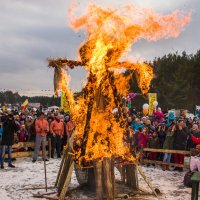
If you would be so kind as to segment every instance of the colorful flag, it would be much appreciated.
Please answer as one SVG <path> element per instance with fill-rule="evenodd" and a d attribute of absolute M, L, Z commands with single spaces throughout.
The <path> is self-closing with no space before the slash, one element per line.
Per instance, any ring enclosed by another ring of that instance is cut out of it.
<path fill-rule="evenodd" d="M 28 103 L 28 99 L 27 98 L 21 106 L 21 110 L 25 110 L 25 109 L 29 102 Z"/>
<path fill-rule="evenodd" d="M 67 96 L 65 92 L 62 92 L 61 99 L 61 109 L 65 112 L 66 112 L 70 111 L 69 104 L 69 102 Z"/>
<path fill-rule="evenodd" d="M 153 104 L 154 101 L 157 101 L 157 93 L 150 93 L 148 94 L 149 100 L 149 115 L 152 115 L 154 110 L 155 110 L 155 108 Z"/>

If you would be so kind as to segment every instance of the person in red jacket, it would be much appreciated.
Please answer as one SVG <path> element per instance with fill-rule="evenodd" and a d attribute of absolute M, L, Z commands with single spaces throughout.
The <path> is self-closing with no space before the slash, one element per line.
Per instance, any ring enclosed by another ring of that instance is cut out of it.
<path fill-rule="evenodd" d="M 48 160 L 46 156 L 46 145 L 45 147 L 46 140 L 46 136 L 49 131 L 49 124 L 47 120 L 46 121 L 45 116 L 43 112 L 41 112 L 35 122 L 36 137 L 34 153 L 32 162 L 36 162 L 40 148 L 40 147 L 42 143 L 42 152 L 43 160 L 44 158 L 47 162 Z"/>
<path fill-rule="evenodd" d="M 53 148 L 52 151 L 53 155 L 51 156 L 54 156 L 54 149 L 55 151 L 54 147 L 56 147 L 56 149 L 57 157 L 60 158 L 61 156 L 61 150 L 62 140 L 64 133 L 64 123 L 65 122 L 61 121 L 62 116 L 57 115 L 53 121 L 51 122 L 50 127 L 50 132 L 53 136 L 53 138 L 54 144 L 52 148 Z"/>
<path fill-rule="evenodd" d="M 199 145 L 200 143 L 200 138 L 196 137 L 192 135 L 191 138 L 193 142 L 197 145 Z"/>

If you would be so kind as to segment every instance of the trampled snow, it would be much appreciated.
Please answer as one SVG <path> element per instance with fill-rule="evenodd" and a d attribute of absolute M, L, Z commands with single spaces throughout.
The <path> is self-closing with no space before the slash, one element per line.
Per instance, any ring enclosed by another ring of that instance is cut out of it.
<path fill-rule="evenodd" d="M 5 169 L 0 169 L 0 200 L 31 200 L 35 199 L 32 195 L 40 192 L 45 192 L 45 189 L 29 190 L 23 188 L 45 188 L 44 173 L 44 163 L 41 161 L 34 163 L 31 162 L 31 158 L 20 158 L 14 163 L 17 167 L 13 169 L 7 167 L 7 164 L 5 164 Z M 162 193 L 158 199 L 173 200 L 189 200 L 191 197 L 191 188 L 184 187 L 183 182 L 184 175 L 186 172 L 163 171 L 159 166 L 154 167 L 150 167 L 142 166 L 143 171 L 152 184 L 154 188 L 158 188 Z M 48 187 L 54 186 L 59 168 L 61 159 L 51 159 L 47 164 L 47 173 Z M 70 189 L 77 187 L 78 185 L 75 175 L 75 173 L 73 173 L 70 185 Z M 150 191 L 147 185 L 141 176 L 139 176 L 139 186 L 144 189 Z M 157 199 L 157 198 L 152 195 L 148 196 L 137 197 L 137 199 L 144 200 L 146 199 L 151 200 Z M 91 199 L 83 192 L 82 196 L 76 199 Z M 120 179 L 118 171 L 116 169 L 116 178 Z M 56 191 L 51 189 L 47 191 Z M 70 197 L 73 199 L 76 197 Z"/>

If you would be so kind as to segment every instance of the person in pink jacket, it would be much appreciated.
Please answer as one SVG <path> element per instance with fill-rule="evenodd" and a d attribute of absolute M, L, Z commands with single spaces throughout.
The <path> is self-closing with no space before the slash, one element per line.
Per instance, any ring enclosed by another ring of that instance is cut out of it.
<path fill-rule="evenodd" d="M 158 110 L 154 112 L 155 119 L 158 123 L 162 123 L 163 121 L 164 115 L 160 107 L 157 109 Z"/>
<path fill-rule="evenodd" d="M 48 161 L 47 157 L 46 156 L 46 145 L 45 147 L 46 140 L 46 136 L 49 131 L 49 124 L 47 120 L 46 121 L 45 116 L 43 112 L 42 111 L 37 119 L 36 118 L 35 125 L 36 135 L 35 146 L 33 158 L 32 162 L 36 162 L 40 148 L 40 147 L 42 143 L 42 156 L 44 160 Z"/>
<path fill-rule="evenodd" d="M 148 143 L 150 136 L 149 138 L 148 131 L 148 130 L 145 126 L 138 134 L 137 141 L 138 139 L 137 149 L 140 150 L 142 148 L 146 148 L 147 147 L 147 143 Z"/>

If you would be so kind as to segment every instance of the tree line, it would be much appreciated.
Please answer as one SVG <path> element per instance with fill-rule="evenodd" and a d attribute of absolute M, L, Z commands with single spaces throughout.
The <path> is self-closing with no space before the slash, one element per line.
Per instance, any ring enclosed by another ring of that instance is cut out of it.
<path fill-rule="evenodd" d="M 180 109 L 187 109 L 193 112 L 195 105 L 200 105 L 200 49 L 194 54 L 187 54 L 186 52 L 182 52 L 182 54 L 175 53 L 171 53 L 162 57 L 155 58 L 152 62 L 148 63 L 154 68 L 154 79 L 152 80 L 151 87 L 149 92 L 157 93 L 159 105 L 161 107 L 166 111 L 173 108 Z M 50 106 L 55 105 L 60 106 L 60 98 L 52 96 L 53 97 L 39 96 L 33 97 L 21 96 L 17 93 L 13 93 L 12 91 L 7 91 L 5 92 L 0 92 L 0 103 L 12 103 L 10 104 L 23 103 L 27 98 L 31 102 L 36 103 L 40 103 L 43 105 Z M 133 75 L 130 81 L 130 92 L 140 93 L 135 76 L 133 72 L 129 70 L 124 73 L 125 76 L 132 73 Z M 147 97 L 137 96 L 132 102 L 133 106 L 141 110 L 143 103 L 149 102 Z M 78 97 L 80 94 L 78 92 Z"/>
<path fill-rule="evenodd" d="M 200 49 L 194 54 L 187 54 L 185 51 L 181 54 L 175 53 L 171 53 L 162 57 L 156 58 L 151 62 L 149 64 L 153 67 L 154 71 L 154 79 L 152 80 L 151 87 L 149 92 L 156 93 L 158 98 L 159 106 L 166 110 L 174 108 L 177 109 L 187 109 L 191 111 L 195 110 L 195 105 L 200 105 Z M 136 80 L 135 76 L 134 74 L 130 82 L 131 86 L 130 91 L 133 92 L 140 92 Z M 137 108 L 138 104 L 141 108 L 143 102 L 147 102 L 147 98 L 141 97 L 135 98 L 135 104 L 133 99 L 133 103 Z M 130 73 L 129 71 L 125 73 Z"/>
<path fill-rule="evenodd" d="M 60 97 L 56 97 L 54 96 L 50 97 L 44 96 L 37 96 L 31 97 L 25 96 L 21 96 L 17 93 L 18 92 L 14 93 L 11 91 L 7 91 L 3 92 L 0 92 L 0 102 L 2 105 L 6 103 L 9 104 L 22 104 L 27 98 L 29 102 L 34 103 L 39 103 L 44 106 L 54 106 L 52 105 L 60 106 Z"/>

